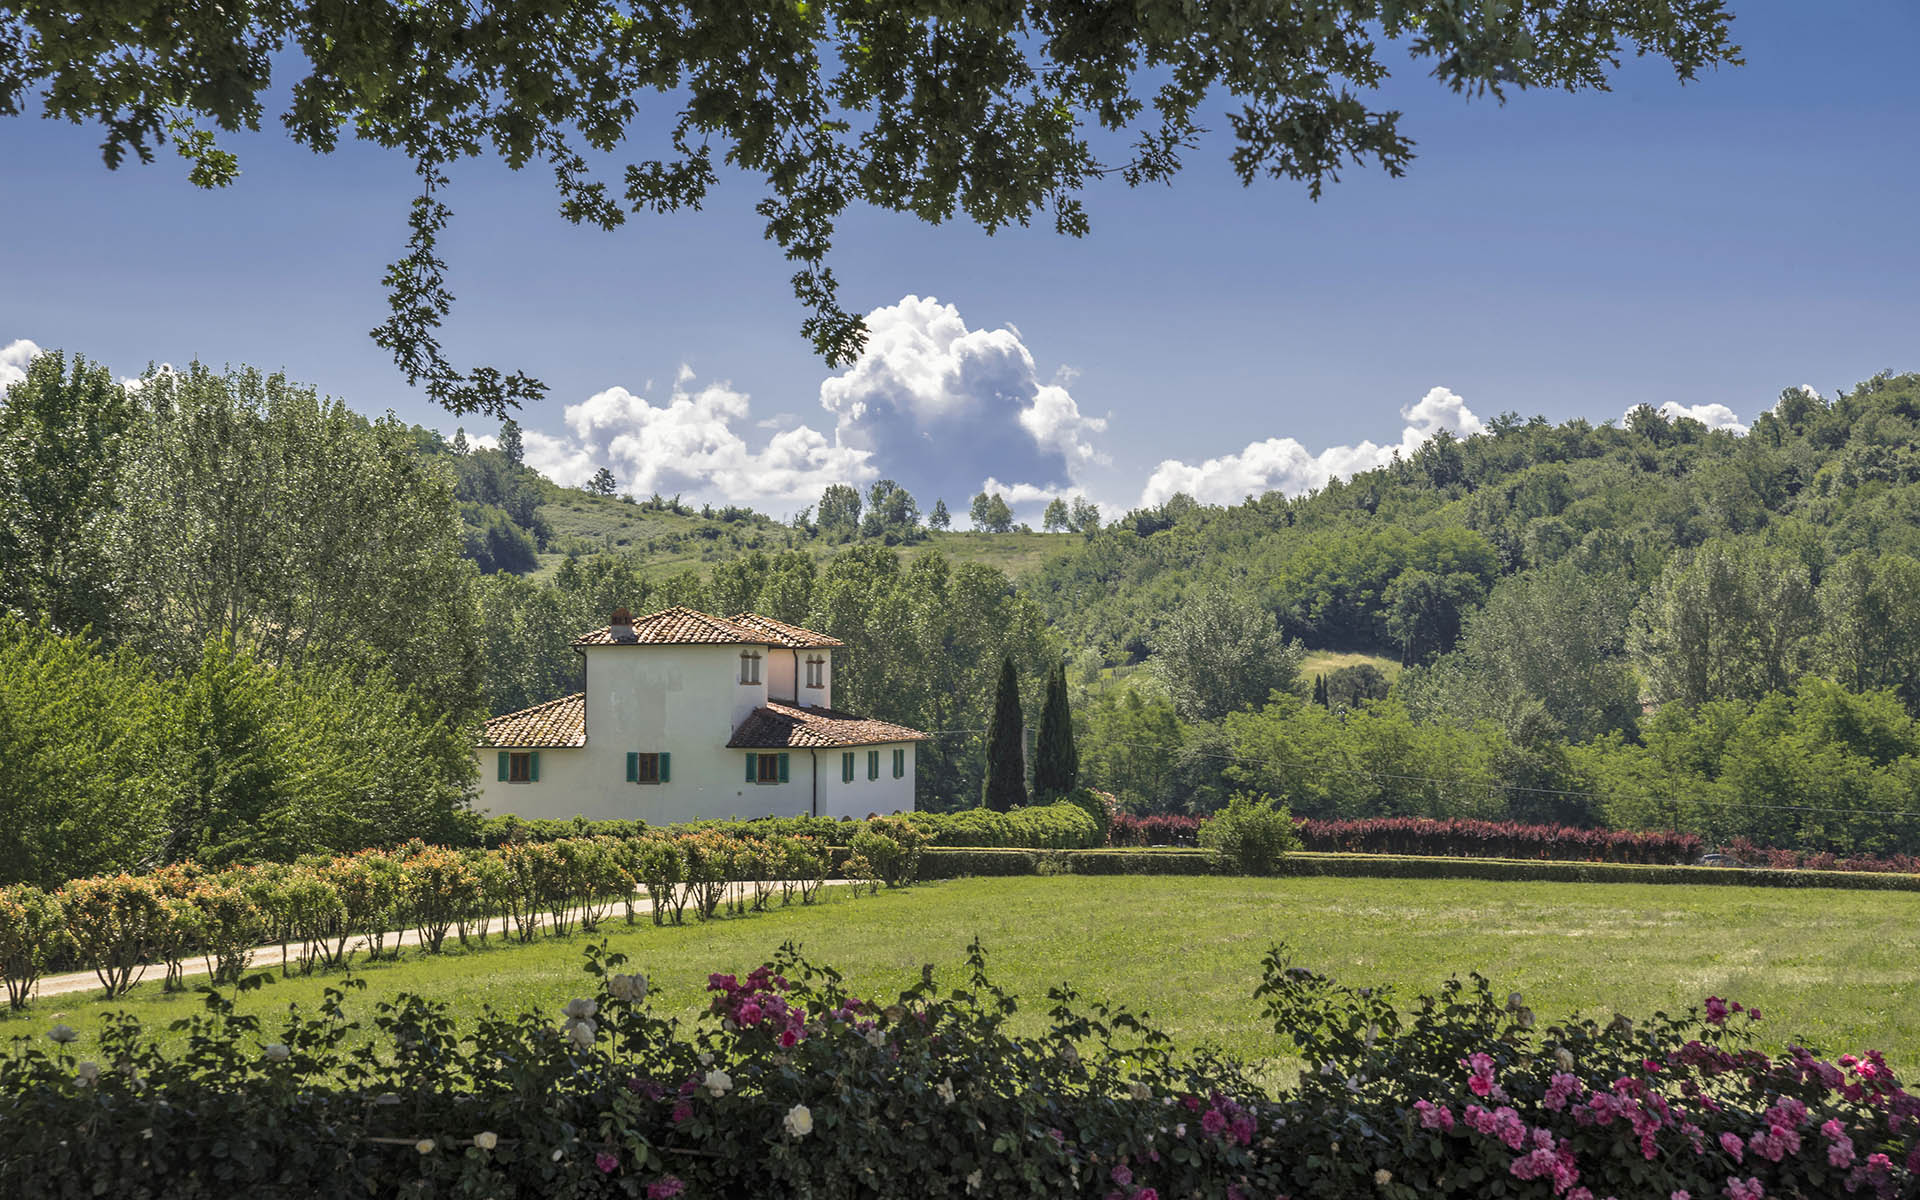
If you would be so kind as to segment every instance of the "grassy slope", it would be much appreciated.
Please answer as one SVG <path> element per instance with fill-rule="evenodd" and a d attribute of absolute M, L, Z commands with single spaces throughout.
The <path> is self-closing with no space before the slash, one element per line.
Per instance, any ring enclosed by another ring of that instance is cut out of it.
<path fill-rule="evenodd" d="M 1315 650 L 1308 653 L 1301 666 L 1301 677 L 1310 683 L 1316 674 L 1330 675 L 1343 668 L 1365 664 L 1369 664 L 1380 670 L 1390 681 L 1396 679 L 1402 668 L 1399 662 L 1391 658 L 1356 652 L 1346 652 L 1330 650 Z"/>
<path fill-rule="evenodd" d="M 1603 1016 L 1681 1009 L 1713 993 L 1762 1006 L 1767 1046 L 1801 1037 L 1832 1053 L 1878 1046 L 1910 1077 L 1920 1068 L 1920 898 L 1903 893 L 1450 881 L 1079 878 L 958 880 L 857 900 L 842 895 L 819 907 L 668 929 L 614 927 L 613 941 L 657 980 L 657 1004 L 690 1017 L 702 1007 L 706 973 L 749 969 L 791 938 L 816 961 L 840 967 L 857 989 L 882 997 L 910 982 L 924 961 L 954 969 L 976 934 L 988 948 L 994 978 L 1024 1000 L 1022 1021 L 1039 1025 L 1048 987 L 1069 980 L 1086 995 L 1145 1009 L 1183 1045 L 1217 1044 L 1246 1059 L 1270 1059 L 1286 1052 L 1249 1000 L 1263 952 L 1284 938 L 1299 961 L 1355 984 L 1393 983 L 1407 995 L 1477 968 L 1502 992 L 1518 989 L 1547 1021 L 1579 1008 Z M 551 1012 L 583 989 L 576 938 L 383 965 L 364 972 L 371 985 L 355 1010 L 404 988 L 447 1000 L 462 1009 L 530 1006 Z M 163 997 L 149 984 L 115 1005 L 78 997 L 52 997 L 24 1016 L 0 1021 L 0 1038 L 43 1029 L 60 1018 L 82 1030 L 85 1051 L 106 1009 L 129 1008 L 152 1028 L 191 1011 L 195 997 Z M 323 980 L 293 980 L 265 989 L 249 1008 L 317 1000 Z"/>
<path fill-rule="evenodd" d="M 569 546 L 592 552 L 643 553 L 651 541 L 658 548 L 648 555 L 649 572 L 669 573 L 690 566 L 702 572 L 752 546 L 771 552 L 795 547 L 822 559 L 843 547 L 818 539 L 806 540 L 775 520 L 761 517 L 731 523 L 694 515 L 647 511 L 612 497 L 602 497 L 549 484 L 540 511 L 553 530 L 552 551 L 541 555 L 540 575 L 557 570 Z M 944 532 L 932 534 L 926 543 L 903 549 L 908 554 L 930 544 L 957 561 L 974 561 L 996 566 L 1017 579 L 1069 544 L 1070 534 Z M 668 548 L 662 544 L 676 534 L 687 540 Z M 701 536 L 711 528 L 717 537 Z"/>

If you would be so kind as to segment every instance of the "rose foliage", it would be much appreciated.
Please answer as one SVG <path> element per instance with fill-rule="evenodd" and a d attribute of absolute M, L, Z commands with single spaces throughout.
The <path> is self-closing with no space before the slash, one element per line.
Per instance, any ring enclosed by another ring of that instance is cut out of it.
<path fill-rule="evenodd" d="M 1299 1083 L 1274 1092 L 1243 1067 L 1205 1051 L 1186 1055 L 1143 1019 L 1055 988 L 1036 1032 L 1013 1033 L 1016 1000 L 991 984 L 977 943 L 958 982 L 937 982 L 933 970 L 889 1002 L 855 996 L 835 971 L 805 963 L 791 946 L 747 976 L 711 975 L 707 1014 L 690 1028 L 655 1015 L 649 982 L 601 944 L 586 947 L 587 992 L 556 1013 L 484 1014 L 464 1033 L 441 1004 L 407 994 L 377 1005 L 370 1030 L 347 1015 L 348 986 L 330 989 L 321 1007 L 270 1020 L 237 1011 L 233 991 L 208 990 L 181 1049 L 163 1049 L 130 1015 L 104 1017 L 97 1059 L 76 1061 L 73 1030 L 50 1042 L 20 1038 L 0 1065 L 0 1194 L 47 1196 L 609 1196 L 1092 1196 L 1107 1200 L 1413 1197 L 1914 1197 L 1920 1161 L 1920 1106 L 1876 1053 L 1830 1059 L 1807 1047 L 1767 1056 L 1750 1039 L 1758 1013 L 1713 996 L 1684 1016 L 1542 1024 L 1516 994 L 1501 1001 L 1479 976 L 1401 1006 L 1389 991 L 1344 987 L 1273 952 L 1255 997 L 1305 1069 Z"/>

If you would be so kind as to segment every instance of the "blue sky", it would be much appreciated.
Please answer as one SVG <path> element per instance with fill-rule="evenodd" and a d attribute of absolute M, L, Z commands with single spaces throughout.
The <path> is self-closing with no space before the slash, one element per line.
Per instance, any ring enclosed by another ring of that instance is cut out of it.
<path fill-rule="evenodd" d="M 834 263 L 848 306 L 876 313 L 876 350 L 852 372 L 830 372 L 801 339 L 785 261 L 762 239 L 750 180 L 728 180 L 705 212 L 638 218 L 612 235 L 566 225 L 543 175 L 476 163 L 457 169 L 447 250 L 458 301 L 446 338 L 457 359 L 531 371 L 553 387 L 548 401 L 523 415 L 535 463 L 566 479 L 611 464 L 626 486 L 791 512 L 834 478 L 897 477 L 929 506 L 937 494 L 956 506 L 989 477 L 1025 499 L 1078 490 L 1121 509 L 1181 486 L 1217 501 L 1273 486 L 1295 491 L 1445 427 L 1464 431 L 1501 410 L 1608 419 L 1643 401 L 1746 422 L 1792 384 L 1831 392 L 1883 369 L 1920 369 L 1920 257 L 1912 213 L 1920 188 L 1920 108 L 1907 59 L 1920 38 L 1920 6 L 1905 0 L 1846 0 L 1832 5 L 1734 0 L 1747 65 L 1680 88 L 1661 64 L 1628 62 L 1611 93 L 1515 95 L 1505 107 L 1453 97 L 1407 63 L 1384 93 L 1419 146 L 1406 178 L 1356 168 L 1315 204 L 1294 184 L 1239 185 L 1226 166 L 1226 139 L 1211 139 L 1171 188 L 1098 187 L 1088 198 L 1094 232 L 1077 242 L 1038 228 L 997 234 L 863 211 L 844 222 Z M 281 369 L 353 404 L 448 429 L 454 424 L 406 387 L 365 333 L 385 314 L 378 279 L 400 244 L 412 175 L 401 159 L 355 146 L 321 159 L 268 134 L 235 139 L 244 175 L 226 194 L 197 192 L 168 152 L 153 166 L 104 170 L 95 130 L 21 118 L 0 121 L 0 340 L 80 351 L 130 375 L 152 361 L 246 362 Z"/>

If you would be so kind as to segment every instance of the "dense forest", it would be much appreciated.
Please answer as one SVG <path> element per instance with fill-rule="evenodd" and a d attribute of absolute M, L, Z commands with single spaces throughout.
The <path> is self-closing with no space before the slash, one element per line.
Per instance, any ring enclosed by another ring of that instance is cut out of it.
<path fill-rule="evenodd" d="M 926 509 L 898 483 L 834 487 L 794 519 L 616 495 L 610 476 L 565 490 L 525 466 L 511 422 L 486 450 L 392 419 L 370 420 L 277 375 L 191 366 L 122 385 L 96 364 L 47 353 L 0 402 L 0 817 L 22 833 L 0 876 L 75 873 L 190 856 L 227 862 L 435 835 L 464 822 L 473 723 L 576 688 L 578 660 L 566 643 L 616 606 L 755 609 L 844 638 L 836 699 L 936 733 L 920 763 L 923 806 L 977 804 L 995 679 L 1003 657 L 1015 660 L 1031 724 L 1052 666 L 1066 662 L 1085 782 L 1113 791 L 1134 811 L 1209 811 L 1243 788 L 1282 796 L 1300 816 L 1463 815 L 1698 830 L 1710 837 L 1848 852 L 1920 849 L 1920 376 L 1879 375 L 1832 400 L 1791 388 L 1744 435 L 1637 408 L 1621 425 L 1502 416 L 1466 440 L 1440 434 L 1409 457 L 1297 498 L 1274 493 L 1218 508 L 1181 497 L 1107 521 L 1085 500 L 1061 496 L 1036 532 L 1015 528 L 1004 500 L 974 496 L 961 534 L 943 497 Z M 1311 677 L 1302 663 L 1329 650 L 1359 664 Z"/>

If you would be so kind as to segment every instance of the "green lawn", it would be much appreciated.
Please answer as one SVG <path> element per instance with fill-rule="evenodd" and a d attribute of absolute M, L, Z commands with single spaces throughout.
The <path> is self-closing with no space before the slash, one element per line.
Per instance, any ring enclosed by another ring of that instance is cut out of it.
<path fill-rule="evenodd" d="M 1633 885 L 1343 879 L 1225 880 L 1190 878 L 1060 877 L 963 880 L 680 928 L 615 927 L 611 939 L 655 979 L 657 1004 L 690 1015 L 702 1008 L 706 973 L 749 969 L 791 938 L 869 995 L 886 996 L 915 978 L 923 961 L 955 969 L 976 933 L 988 947 L 994 978 L 1026 1001 L 1022 1019 L 1039 1024 L 1048 985 L 1069 980 L 1084 993 L 1146 1010 L 1184 1045 L 1211 1043 L 1250 1061 L 1286 1053 L 1249 998 L 1264 950 L 1285 938 L 1299 961 L 1352 983 L 1391 983 L 1407 995 L 1478 968 L 1502 991 L 1519 990 L 1546 1021 L 1578 1008 L 1601 1015 L 1681 1008 L 1712 993 L 1762 1006 L 1770 1048 L 1800 1036 L 1831 1053 L 1878 1046 L 1909 1076 L 1920 1070 L 1920 897 L 1910 893 Z M 580 991 L 578 934 L 571 940 L 382 964 L 363 973 L 372 985 L 356 1005 L 405 989 L 448 1000 L 463 1008 L 535 1006 L 552 1012 Z M 191 1010 L 195 997 L 164 997 L 147 984 L 111 1006 L 81 994 L 48 997 L 28 1015 L 0 1021 L 0 1038 L 65 1020 L 91 1039 L 102 1010 L 127 1007 L 156 1027 Z M 324 981 L 294 979 L 266 988 L 248 1007 L 314 1001 Z"/>

